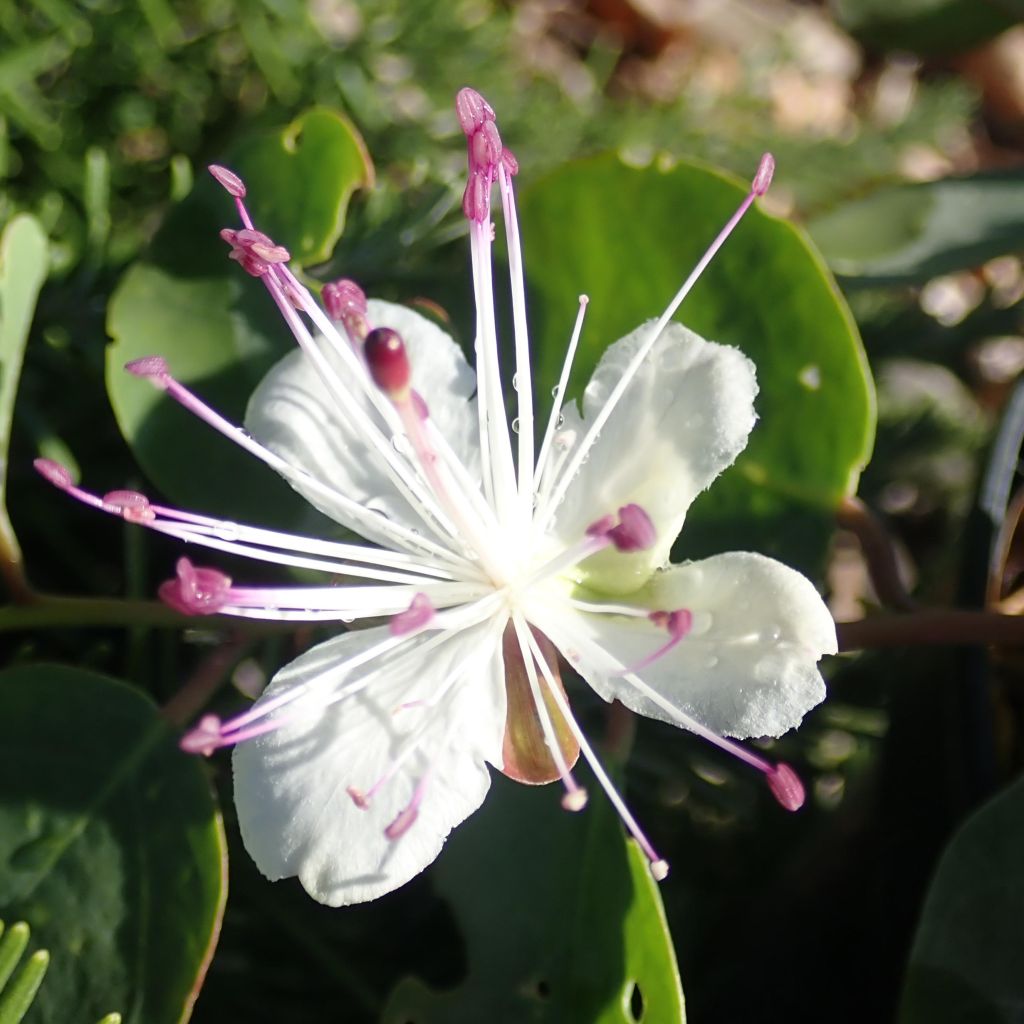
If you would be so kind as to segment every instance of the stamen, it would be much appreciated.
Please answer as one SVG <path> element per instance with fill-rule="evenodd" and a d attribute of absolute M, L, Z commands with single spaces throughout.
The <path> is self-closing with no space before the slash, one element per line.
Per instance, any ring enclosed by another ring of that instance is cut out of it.
<path fill-rule="evenodd" d="M 265 277 L 274 264 L 285 263 L 290 260 L 290 252 L 284 247 L 276 244 L 265 234 L 254 229 L 246 228 L 237 230 L 226 228 L 220 232 L 221 237 L 231 248 L 229 258 L 239 263 L 247 273 L 255 277 Z"/>
<path fill-rule="evenodd" d="M 73 482 L 70 471 L 63 465 L 53 460 L 44 458 L 36 458 L 33 463 L 34 468 L 50 483 L 63 491 L 73 487 Z"/>
<path fill-rule="evenodd" d="M 623 823 L 648 859 L 652 875 L 658 882 L 668 875 L 668 863 L 659 856 L 620 796 L 573 716 L 567 702 L 554 680 L 545 660 L 539 654 L 539 647 L 535 638 L 529 632 L 527 638 L 553 698 L 559 711 L 569 726 L 591 768 Z"/>
<path fill-rule="evenodd" d="M 372 329 L 365 338 L 364 352 L 368 369 L 375 384 L 396 403 L 403 401 L 408 397 L 411 368 L 404 343 L 398 332 L 386 327 Z"/>
<path fill-rule="evenodd" d="M 141 378 L 150 380 L 158 388 L 165 389 L 170 379 L 169 367 L 164 357 L 156 355 L 152 355 L 133 360 L 125 364 L 124 368 L 128 373 Z"/>
<path fill-rule="evenodd" d="M 549 453 L 561 416 L 561 410 L 589 301 L 589 297 L 584 294 L 579 296 L 579 308 L 557 386 L 553 392 L 553 402 L 537 462 L 536 477 L 540 482 L 541 490 L 545 489 L 547 474 Z"/>
<path fill-rule="evenodd" d="M 792 812 L 799 810 L 805 802 L 805 788 L 794 770 L 787 763 L 779 762 L 765 774 L 770 789 L 777 802 L 785 809 Z"/>
<path fill-rule="evenodd" d="M 455 103 L 457 116 L 462 130 L 469 137 L 487 121 L 495 119 L 495 112 L 479 92 L 469 87 L 464 87 L 457 93 Z"/>
<path fill-rule="evenodd" d="M 586 433 L 535 520 L 538 529 L 545 529 L 565 495 L 570 484 L 583 464 L 601 431 L 627 388 L 674 314 L 729 236 L 743 218 L 755 200 L 767 187 L 774 169 L 774 160 L 767 153 L 761 160 L 749 192 L 709 246 L 670 302 L 628 364 Z"/>
<path fill-rule="evenodd" d="M 416 786 L 409 802 L 385 829 L 384 834 L 389 840 L 394 841 L 406 834 L 418 817 L 419 810 L 426 788 L 429 777 L 429 771 L 419 781 Z"/>
<path fill-rule="evenodd" d="M 420 630 L 432 620 L 435 614 L 435 609 L 428 596 L 421 592 L 414 596 L 407 610 L 392 617 L 389 624 L 389 630 L 393 636 L 403 636 Z"/>
<path fill-rule="evenodd" d="M 176 564 L 176 577 L 161 584 L 158 589 L 158 596 L 164 603 L 185 615 L 208 615 L 218 613 L 230 600 L 231 578 L 215 569 L 194 566 L 189 559 L 181 557 Z"/>
<path fill-rule="evenodd" d="M 209 757 L 222 745 L 222 724 L 220 718 L 212 713 L 203 716 L 195 726 L 182 735 L 179 741 L 179 746 L 184 752 Z"/>
<path fill-rule="evenodd" d="M 653 612 L 648 615 L 649 620 L 657 626 L 665 626 L 671 638 L 664 644 L 635 664 L 624 670 L 623 675 L 639 672 L 660 659 L 670 651 L 683 639 L 687 636 L 692 627 L 693 617 L 691 612 L 684 608 L 672 612 L 658 611 Z"/>
<path fill-rule="evenodd" d="M 246 186 L 239 176 L 227 168 L 220 165 L 213 164 L 208 166 L 209 172 L 228 193 L 237 199 L 244 199 L 247 193 Z"/>
<path fill-rule="evenodd" d="M 585 531 L 588 537 L 605 538 L 621 552 L 630 553 L 651 548 L 656 538 L 656 531 L 650 518 L 642 507 L 633 502 L 621 507 L 618 511 L 619 518 L 617 523 L 613 515 L 607 514 L 589 525 Z"/>
<path fill-rule="evenodd" d="M 358 341 L 365 339 L 370 330 L 367 318 L 368 307 L 365 292 L 351 279 L 341 279 L 324 285 L 320 296 L 331 319 L 342 323 L 351 340 Z"/>

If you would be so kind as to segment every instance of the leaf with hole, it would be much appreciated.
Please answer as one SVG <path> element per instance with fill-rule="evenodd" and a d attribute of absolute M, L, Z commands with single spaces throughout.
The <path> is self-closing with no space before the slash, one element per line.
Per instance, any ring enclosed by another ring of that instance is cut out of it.
<path fill-rule="evenodd" d="M 561 809 L 557 787 L 524 787 L 497 775 L 484 807 L 457 830 L 449 840 L 433 871 L 435 886 L 449 902 L 462 929 L 468 957 L 468 974 L 459 989 L 436 993 L 416 979 L 406 979 L 395 990 L 382 1017 L 383 1024 L 618 1024 L 684 1024 L 685 1014 L 677 967 L 657 885 L 639 848 L 625 838 L 616 816 L 596 785 L 591 786 L 592 799 L 583 811 L 573 814 Z"/>

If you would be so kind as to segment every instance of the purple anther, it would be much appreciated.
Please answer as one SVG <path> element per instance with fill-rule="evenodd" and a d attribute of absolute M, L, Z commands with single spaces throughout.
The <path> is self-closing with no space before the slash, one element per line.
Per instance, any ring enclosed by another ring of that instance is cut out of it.
<path fill-rule="evenodd" d="M 422 629 L 433 619 L 435 612 L 434 606 L 425 593 L 417 593 L 413 598 L 407 610 L 396 614 L 390 619 L 389 630 L 392 636 L 404 636 Z"/>
<path fill-rule="evenodd" d="M 224 189 L 235 198 L 245 198 L 247 192 L 245 184 L 240 177 L 230 170 L 220 165 L 212 164 L 207 167 L 211 174 Z"/>
<path fill-rule="evenodd" d="M 370 331 L 365 340 L 364 353 L 370 374 L 375 384 L 391 398 L 397 400 L 407 397 L 411 370 L 404 343 L 400 335 L 391 328 L 382 327 Z"/>
<path fill-rule="evenodd" d="M 751 190 L 754 195 L 759 197 L 764 195 L 768 190 L 772 181 L 775 169 L 775 162 L 771 153 L 765 153 L 762 157 L 755 175 L 751 184 Z"/>
<path fill-rule="evenodd" d="M 170 371 L 167 363 L 163 356 L 152 355 L 129 361 L 124 367 L 125 371 L 135 376 L 148 379 L 158 387 L 164 388 L 170 379 Z"/>
<path fill-rule="evenodd" d="M 650 518 L 641 506 L 631 503 L 619 508 L 619 523 L 607 531 L 608 537 L 620 552 L 628 553 L 649 549 L 656 541 L 656 531 Z"/>
<path fill-rule="evenodd" d="M 463 87 L 457 94 L 455 104 L 457 116 L 463 132 L 468 138 L 487 121 L 493 121 L 495 117 L 494 111 L 480 93 L 470 87 Z"/>
<path fill-rule="evenodd" d="M 462 206 L 464 214 L 469 220 L 479 223 L 483 223 L 489 218 L 490 204 L 490 196 L 492 181 L 489 172 L 479 172 L 474 170 L 470 173 L 464 193 Z"/>
<path fill-rule="evenodd" d="M 350 786 L 345 790 L 357 807 L 364 810 L 369 807 L 369 798 L 360 790 L 352 786 Z"/>
<path fill-rule="evenodd" d="M 225 229 L 221 231 L 221 238 L 232 247 L 228 257 L 239 263 L 245 271 L 252 276 L 259 277 L 265 275 L 273 264 L 286 263 L 290 258 L 290 253 L 285 247 L 277 245 L 265 234 L 254 229 L 244 228 L 239 230 Z"/>
<path fill-rule="evenodd" d="M 519 165 L 517 160 L 513 153 L 506 147 L 502 151 L 500 161 L 509 177 L 513 177 L 517 175 L 519 170 Z"/>
<path fill-rule="evenodd" d="M 332 319 L 342 323 L 352 340 L 364 340 L 370 329 L 367 320 L 367 301 L 364 291 L 351 279 L 340 279 L 324 285 L 321 295 L 325 308 Z"/>
<path fill-rule="evenodd" d="M 195 726 L 181 737 L 179 741 L 179 748 L 185 752 L 210 757 L 222 744 L 222 721 L 217 715 L 208 714 L 203 716 Z"/>
<path fill-rule="evenodd" d="M 470 170 L 491 172 L 497 165 L 502 156 L 503 148 L 500 136 L 495 121 L 486 121 L 469 139 L 469 152 Z"/>
<path fill-rule="evenodd" d="M 585 531 L 587 536 L 598 538 L 604 538 L 615 527 L 616 523 L 615 517 L 611 514 L 607 514 L 589 525 Z"/>
<path fill-rule="evenodd" d="M 683 639 L 692 629 L 693 618 L 692 611 L 684 608 L 673 611 L 666 611 L 660 610 L 652 612 L 648 615 L 648 619 L 655 625 L 666 629 L 673 642 Z"/>
<path fill-rule="evenodd" d="M 33 463 L 34 468 L 51 484 L 61 489 L 68 489 L 74 484 L 69 470 L 61 464 L 53 460 L 45 458 L 36 458 Z"/>
<path fill-rule="evenodd" d="M 342 278 L 324 285 L 321 294 L 324 305 L 331 318 L 335 320 L 343 320 L 346 314 L 354 312 L 365 316 L 367 312 L 367 300 L 364 291 L 351 279 Z"/>
<path fill-rule="evenodd" d="M 394 841 L 402 837 L 412 826 L 418 818 L 419 809 L 425 787 L 425 779 L 418 783 L 408 804 L 398 814 L 386 828 L 384 832 L 387 839 Z"/>
<path fill-rule="evenodd" d="M 230 596 L 231 580 L 226 574 L 214 569 L 196 567 L 186 558 L 180 558 L 176 565 L 176 577 L 161 584 L 158 590 L 158 596 L 166 604 L 185 615 L 203 615 L 214 614 L 227 604 Z"/>
<path fill-rule="evenodd" d="M 795 772 L 789 765 L 780 762 L 765 773 L 770 790 L 778 803 L 785 809 L 789 811 L 797 811 L 802 807 L 805 801 L 805 789 L 800 779 Z"/>
<path fill-rule="evenodd" d="M 102 500 L 105 504 L 113 506 L 121 510 L 132 508 L 148 508 L 150 504 L 149 499 L 140 492 L 131 490 L 115 490 L 105 493 Z"/>

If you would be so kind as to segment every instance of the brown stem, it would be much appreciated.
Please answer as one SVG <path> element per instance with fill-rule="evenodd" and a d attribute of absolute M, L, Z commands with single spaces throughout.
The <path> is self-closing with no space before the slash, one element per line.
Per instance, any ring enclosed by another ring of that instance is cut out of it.
<path fill-rule="evenodd" d="M 161 714 L 172 726 L 181 727 L 192 721 L 224 683 L 230 670 L 253 642 L 245 637 L 235 637 L 219 645 L 206 655 L 192 674 L 174 696 L 161 708 Z"/>
<path fill-rule="evenodd" d="M 893 647 L 978 645 L 983 646 L 1024 646 L 1024 617 L 985 611 L 926 609 L 904 613 L 874 615 L 859 621 L 836 624 L 840 651 Z"/>
<path fill-rule="evenodd" d="M 848 496 L 841 501 L 836 511 L 836 519 L 839 525 L 856 536 L 862 550 L 872 584 L 880 601 L 884 606 L 907 610 L 915 608 L 915 602 L 905 588 L 900 573 L 896 549 L 891 536 L 881 519 L 862 501 L 855 496 Z"/>

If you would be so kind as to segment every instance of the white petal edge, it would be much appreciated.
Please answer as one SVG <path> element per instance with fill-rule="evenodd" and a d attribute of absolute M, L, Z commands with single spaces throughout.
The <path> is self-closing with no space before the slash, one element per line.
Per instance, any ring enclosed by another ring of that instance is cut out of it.
<path fill-rule="evenodd" d="M 357 502 L 382 513 L 408 527 L 423 531 L 422 521 L 387 474 L 380 455 L 369 447 L 365 439 L 338 420 L 336 397 L 326 388 L 312 362 L 298 349 L 277 363 L 262 380 L 249 401 L 244 424 L 253 436 L 291 464 Z M 475 403 L 475 373 L 452 338 L 430 321 L 410 309 L 380 300 L 368 301 L 368 320 L 372 327 L 390 327 L 402 335 L 412 367 L 412 385 L 426 402 L 433 421 L 474 479 L 479 479 L 479 457 Z M 317 493 L 307 493 L 300 485 L 299 490 L 316 507 L 342 525 L 360 532 L 344 511 Z M 380 423 L 368 400 L 360 395 L 358 405 Z M 351 375 L 332 354 L 331 360 L 346 381 Z M 320 337 L 321 347 L 328 352 L 326 342 Z"/>
<path fill-rule="evenodd" d="M 757 553 L 733 552 L 677 566 L 655 574 L 647 586 L 630 598 L 630 603 L 657 610 L 689 609 L 693 615 L 693 631 L 667 653 L 635 674 L 677 711 L 721 735 L 739 738 L 776 737 L 798 725 L 806 713 L 825 698 L 825 686 L 816 664 L 823 655 L 837 653 L 835 623 L 811 582 L 793 569 Z M 667 641 L 667 633 L 646 620 L 551 609 L 540 626 L 604 700 L 618 699 L 632 710 L 653 718 L 681 724 L 678 718 L 618 672 L 621 667 L 634 667 Z"/>
<path fill-rule="evenodd" d="M 501 624 L 492 620 L 457 632 L 423 657 L 417 651 L 431 638 L 428 632 L 411 639 L 403 649 L 411 653 L 402 666 L 385 673 L 360 693 L 324 708 L 324 697 L 336 691 L 344 676 L 336 666 L 387 637 L 385 628 L 346 633 L 314 648 L 276 674 L 261 701 L 266 701 L 293 687 L 313 683 L 314 694 L 275 714 L 292 716 L 279 730 L 238 744 L 233 757 L 236 808 L 244 845 L 263 874 L 273 880 L 297 875 L 309 895 L 324 904 L 339 906 L 372 900 L 404 884 L 433 861 L 451 830 L 481 805 L 491 782 L 485 760 L 500 765 L 505 715 L 504 676 L 500 642 Z M 366 809 L 358 808 L 346 790 L 351 786 L 366 792 L 385 772 L 401 743 L 433 711 L 433 716 L 422 743 L 375 795 Z M 409 802 L 417 784 L 427 770 L 430 778 L 415 822 L 402 837 L 390 841 L 383 832 Z M 451 672 L 459 672 L 460 681 L 434 710 L 419 705 L 436 697 Z"/>
<path fill-rule="evenodd" d="M 669 323 L 613 411 L 557 511 L 555 531 L 565 544 L 575 543 L 592 522 L 632 502 L 644 508 L 655 526 L 657 538 L 652 549 L 627 555 L 603 551 L 583 564 L 587 585 L 608 593 L 629 593 L 645 582 L 654 570 L 665 564 L 692 501 L 742 452 L 755 421 L 754 400 L 758 390 L 753 363 L 737 349 L 709 342 L 680 324 Z M 607 348 L 583 394 L 582 414 L 567 406 L 561 434 L 575 430 L 578 444 L 653 326 L 650 321 Z"/>

